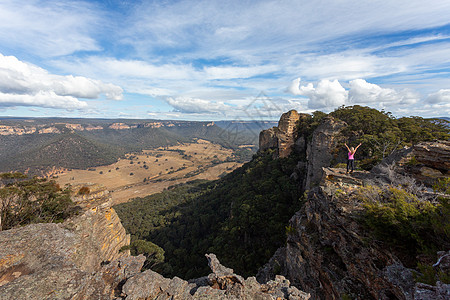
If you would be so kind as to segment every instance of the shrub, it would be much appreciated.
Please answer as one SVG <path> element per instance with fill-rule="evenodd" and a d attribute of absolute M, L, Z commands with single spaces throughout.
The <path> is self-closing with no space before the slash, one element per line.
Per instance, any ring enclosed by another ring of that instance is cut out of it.
<path fill-rule="evenodd" d="M 447 178 L 442 178 L 437 180 L 435 184 L 433 185 L 433 189 L 435 192 L 439 192 L 447 194 L 450 194 L 450 177 L 445 177 Z"/>
<path fill-rule="evenodd" d="M 438 280 L 445 284 L 450 284 L 450 275 L 438 269 L 437 269 L 431 265 L 426 264 L 418 263 L 417 268 L 419 272 L 419 274 L 414 274 L 414 278 L 416 282 L 421 282 L 430 285 L 436 285 L 436 281 Z"/>
<path fill-rule="evenodd" d="M 365 187 L 360 189 L 359 196 L 364 202 L 364 210 L 361 220 L 362 222 L 376 238 L 407 255 L 410 259 L 409 263 L 417 262 L 417 255 L 422 254 L 431 258 L 435 258 L 436 251 L 440 249 L 447 249 L 450 245 L 449 239 L 450 227 L 448 216 L 450 212 L 450 207 L 446 198 L 440 198 L 438 203 L 434 204 L 425 200 L 420 200 L 414 195 L 400 188 L 390 186 L 384 189 L 373 187 Z"/>
<path fill-rule="evenodd" d="M 4 230 L 32 223 L 36 223 L 61 222 L 75 213 L 76 213 L 75 205 L 70 198 L 70 189 L 61 190 L 60 186 L 54 181 L 50 181 L 34 177 L 36 178 L 8 184 L 0 189 L 0 230 Z"/>
<path fill-rule="evenodd" d="M 90 194 L 90 190 L 89 187 L 85 186 L 81 187 L 78 191 L 78 195 L 86 195 Z"/>
<path fill-rule="evenodd" d="M 143 254 L 146 258 L 144 265 L 144 269 L 153 269 L 158 265 L 164 262 L 164 253 L 165 253 L 163 249 L 157 245 L 149 241 L 141 240 L 134 240 L 130 246 L 130 250 L 132 255 L 136 255 Z"/>

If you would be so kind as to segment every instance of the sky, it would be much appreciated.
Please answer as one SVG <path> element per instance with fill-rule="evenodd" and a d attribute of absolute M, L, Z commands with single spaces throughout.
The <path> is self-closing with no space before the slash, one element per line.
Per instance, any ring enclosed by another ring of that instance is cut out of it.
<path fill-rule="evenodd" d="M 0 0 L 0 116 L 31 117 L 72 117 L 207 120 L 277 120 L 282 113 L 292 109 L 308 113 L 318 110 L 328 113 L 340 106 L 363 105 L 390 112 L 395 116 L 450 117 L 450 0 L 431 0 L 385 1 L 371 0 L 249 1 L 241 0 L 213 1 L 145 1 L 107 0 L 103 1 L 33 0 Z"/>

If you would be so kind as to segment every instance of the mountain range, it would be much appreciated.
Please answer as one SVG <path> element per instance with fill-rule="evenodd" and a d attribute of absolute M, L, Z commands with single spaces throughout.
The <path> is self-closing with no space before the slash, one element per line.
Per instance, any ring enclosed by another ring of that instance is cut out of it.
<path fill-rule="evenodd" d="M 81 169 L 110 164 L 116 161 L 126 153 L 137 152 L 147 149 L 162 147 L 188 142 L 200 138 L 217 143 L 229 148 L 237 148 L 242 145 L 246 145 L 250 148 L 256 149 L 259 130 L 273 126 L 274 122 L 250 122 L 236 121 L 208 122 L 141 120 L 78 119 L 52 118 L 0 118 L 0 171 L 6 172 L 11 171 L 28 172 L 34 174 L 44 174 L 49 168 L 74 168 Z"/>

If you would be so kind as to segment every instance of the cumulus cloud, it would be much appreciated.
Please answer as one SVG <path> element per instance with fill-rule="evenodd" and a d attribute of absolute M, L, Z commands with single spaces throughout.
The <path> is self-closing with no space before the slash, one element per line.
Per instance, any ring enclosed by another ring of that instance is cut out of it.
<path fill-rule="evenodd" d="M 309 83 L 305 86 L 300 86 L 300 78 L 295 79 L 288 88 L 288 91 L 294 95 L 298 95 L 305 96 L 309 98 L 308 107 L 312 109 L 318 109 L 331 108 L 335 107 L 340 106 L 346 103 L 348 97 L 348 93 L 338 80 L 320 80 L 316 87 L 314 87 L 313 84 Z"/>
<path fill-rule="evenodd" d="M 442 89 L 435 93 L 429 94 L 426 100 L 428 103 L 432 104 L 445 103 L 450 104 L 450 89 Z"/>
<path fill-rule="evenodd" d="M 394 105 L 409 105 L 417 103 L 419 99 L 419 95 L 411 90 L 405 89 L 399 91 L 388 88 L 383 88 L 375 84 L 370 83 L 362 79 L 356 79 L 349 82 L 347 91 L 337 80 L 332 81 L 328 80 L 320 80 L 316 87 L 311 83 L 304 85 L 300 85 L 300 78 L 296 78 L 289 86 L 286 91 L 294 95 L 304 96 L 309 98 L 308 105 L 309 109 L 320 109 L 329 110 L 342 105 L 355 105 L 353 104 L 369 105 L 381 108 Z M 441 90 L 445 92 L 430 95 L 430 101 L 442 101 L 437 99 L 444 99 L 446 96 L 445 90 Z"/>
<path fill-rule="evenodd" d="M 50 74 L 45 70 L 39 67 L 19 60 L 13 56 L 5 56 L 0 53 L 0 104 L 3 106 L 35 106 L 72 109 L 77 108 L 83 108 L 87 106 L 86 102 L 78 100 L 77 98 L 98 99 L 103 93 L 107 99 L 116 100 L 121 100 L 123 91 L 119 86 L 88 78 L 79 76 L 63 76 Z"/>
<path fill-rule="evenodd" d="M 375 103 L 384 105 L 389 104 L 415 104 L 418 100 L 418 95 L 409 90 L 405 90 L 397 91 L 393 89 L 387 88 L 383 88 L 375 84 L 370 83 L 362 79 L 357 79 L 349 82 L 349 88 L 348 100 L 349 104 L 370 104 Z"/>

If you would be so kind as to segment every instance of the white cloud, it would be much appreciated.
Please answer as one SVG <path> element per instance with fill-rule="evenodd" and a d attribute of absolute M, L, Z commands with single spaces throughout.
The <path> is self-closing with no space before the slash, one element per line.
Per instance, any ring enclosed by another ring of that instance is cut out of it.
<path fill-rule="evenodd" d="M 101 21 L 102 10 L 95 10 L 95 6 L 90 3 L 81 1 L 37 0 L 18 1 L 14 0 L 2 0 L 0 6 L 0 44 L 9 48 L 30 51 L 35 55 L 46 57 L 65 55 L 73 53 L 77 51 L 97 51 L 101 49 L 99 45 L 90 33 L 102 26 L 105 28 Z"/>
<path fill-rule="evenodd" d="M 77 98 L 69 96 L 64 96 L 58 95 L 51 91 L 40 91 L 34 94 L 12 94 L 4 93 L 0 92 L 0 106 L 34 106 L 50 108 L 70 109 L 81 109 L 87 107 L 88 105 L 86 102 L 78 100 Z"/>
<path fill-rule="evenodd" d="M 308 107 L 312 109 L 327 109 L 337 107 L 345 104 L 347 100 L 348 94 L 344 87 L 342 87 L 338 80 L 320 80 L 315 88 L 311 83 L 305 86 L 300 86 L 300 77 L 299 79 L 294 80 L 288 88 L 288 91 L 295 95 L 305 96 L 309 98 Z"/>
<path fill-rule="evenodd" d="M 123 87 L 130 94 L 130 99 L 142 98 L 144 102 L 165 97 L 192 99 L 210 99 L 205 105 L 213 110 L 216 105 L 221 103 L 234 111 L 262 91 L 278 97 L 288 80 L 300 76 L 305 81 L 319 84 L 292 85 L 292 90 L 310 99 L 298 101 L 304 107 L 321 109 L 342 104 L 398 105 L 416 102 L 418 96 L 403 87 L 415 88 L 425 94 L 448 87 L 449 41 L 446 30 L 450 13 L 450 1 L 436 1 L 429 5 L 420 0 L 411 0 L 406 7 L 402 1 L 394 0 L 320 2 L 261 0 L 251 4 L 237 0 L 223 1 L 123 1 L 53 0 L 0 0 L 0 52 L 22 57 L 48 69 L 51 74 L 74 74 L 74 76 L 37 75 L 42 69 L 35 69 L 32 76 L 23 77 L 22 71 L 7 72 L 14 80 L 0 80 L 0 91 L 4 93 L 32 95 L 40 91 L 53 92 L 57 95 L 85 98 L 96 98 L 102 94 L 111 99 L 121 99 L 122 92 L 116 85 Z M 375 78 L 384 87 L 354 81 L 360 78 L 368 80 Z M 189 111 L 187 105 L 175 100 L 174 105 Z M 155 100 L 154 104 L 166 109 L 168 104 Z M 442 96 L 430 96 L 430 104 Z"/>
<path fill-rule="evenodd" d="M 450 89 L 442 89 L 435 93 L 429 94 L 426 100 L 428 103 L 433 104 L 441 104 L 439 103 L 450 105 Z"/>
<path fill-rule="evenodd" d="M 205 67 L 204 70 L 207 79 L 214 80 L 229 79 L 248 78 L 259 75 L 263 75 L 278 70 L 278 67 L 274 66 L 266 65 L 260 65 L 262 66 L 247 67 L 243 66 L 239 67 L 229 66 L 209 67 Z"/>
<path fill-rule="evenodd" d="M 299 77 L 291 82 L 286 91 L 294 95 L 304 96 L 309 98 L 308 105 L 309 109 L 319 109 L 330 110 L 342 105 L 352 105 L 357 104 L 364 105 L 368 105 L 379 108 L 384 108 L 388 106 L 411 105 L 417 103 L 421 97 L 418 94 L 408 89 L 404 89 L 399 91 L 388 88 L 383 88 L 375 84 L 370 83 L 362 79 L 356 79 L 349 82 L 347 91 L 337 80 L 331 81 L 326 79 L 319 81 L 316 87 L 311 83 L 301 86 Z"/>
<path fill-rule="evenodd" d="M 224 118 L 254 120 L 278 120 L 281 114 L 289 110 L 294 109 L 304 112 L 312 112 L 305 106 L 305 101 L 297 99 L 271 98 L 263 94 L 255 98 L 251 97 L 244 99 L 231 100 L 226 102 L 187 97 L 168 97 L 164 100 L 175 109 L 173 113 L 189 118 L 193 116 L 197 117 L 202 116 L 207 119 L 215 120 Z"/>
<path fill-rule="evenodd" d="M 419 100 L 419 96 L 415 93 L 411 91 L 407 90 L 396 91 L 396 90 L 388 88 L 383 88 L 375 84 L 369 83 L 362 79 L 356 79 L 349 82 L 348 104 L 376 104 L 382 107 L 386 105 L 392 104 L 396 105 L 403 104 L 414 104 Z"/>
<path fill-rule="evenodd" d="M 106 98 L 112 100 L 122 100 L 123 96 L 123 90 L 118 86 L 108 83 L 104 83 L 98 80 L 90 79 L 85 77 L 68 75 L 70 76 L 64 76 L 52 75 L 48 78 L 52 81 L 48 86 L 58 94 L 61 95 L 70 95 L 76 97 L 91 99 L 97 99 L 101 94 L 105 94 Z"/>
<path fill-rule="evenodd" d="M 206 100 L 187 97 L 175 97 L 177 98 L 170 97 L 166 98 L 167 103 L 174 107 L 178 111 L 185 113 L 218 113 L 225 114 L 232 107 L 222 102 L 215 102 Z"/>
<path fill-rule="evenodd" d="M 63 76 L 50 74 L 45 70 L 39 67 L 19 60 L 13 56 L 5 56 L 0 53 L 0 79 L 1 105 L 6 105 L 11 106 L 18 105 L 67 108 L 68 109 L 87 107 L 87 102 L 80 101 L 75 98 L 81 98 L 94 99 L 99 98 L 102 93 L 109 99 L 114 100 L 121 100 L 123 90 L 119 86 L 79 76 Z"/>

